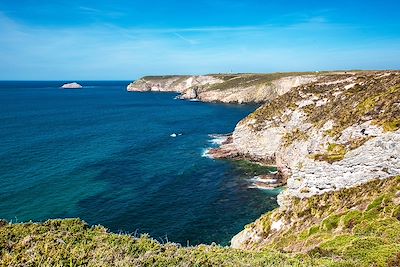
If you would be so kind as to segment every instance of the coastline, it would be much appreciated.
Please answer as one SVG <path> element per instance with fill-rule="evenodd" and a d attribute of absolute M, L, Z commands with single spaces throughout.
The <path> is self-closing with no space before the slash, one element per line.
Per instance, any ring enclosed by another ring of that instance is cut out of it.
<path fill-rule="evenodd" d="M 368 71 L 349 73 L 327 73 L 315 75 L 314 80 L 292 88 L 281 94 L 269 82 L 262 88 L 271 95 L 260 102 L 261 106 L 237 124 L 232 134 L 210 136 L 214 145 L 219 146 L 208 153 L 217 159 L 233 160 L 253 174 L 253 167 L 246 164 L 256 164 L 260 167 L 276 166 L 277 172 L 269 170 L 264 174 L 254 175 L 253 182 L 255 186 L 268 189 L 282 179 L 287 185 L 280 190 L 278 198 L 279 207 L 263 215 L 232 238 L 230 247 L 223 247 L 214 244 L 183 247 L 169 242 L 157 242 L 146 235 L 141 237 L 133 235 L 115 234 L 100 226 L 91 227 L 79 220 L 52 220 L 42 223 L 11 224 L 4 221 L 0 221 L 0 241 L 7 247 L 2 258 L 4 265 L 15 265 L 21 262 L 44 262 L 50 266 L 63 262 L 67 259 L 77 265 L 88 264 L 103 266 L 152 265 L 190 266 L 196 265 L 239 266 L 247 265 L 256 266 L 393 266 L 399 265 L 400 245 L 400 157 L 400 71 Z M 228 89 L 221 85 L 202 85 L 201 89 L 195 89 L 197 101 L 214 102 L 219 96 L 223 96 L 221 103 L 246 103 L 248 90 L 255 88 L 257 82 L 252 75 L 247 87 L 239 86 Z M 162 84 L 170 82 L 169 77 L 156 77 L 143 79 L 137 84 L 130 86 L 130 90 L 140 90 L 137 85 L 144 86 L 143 91 L 154 91 L 169 91 L 171 87 L 164 90 Z M 193 84 L 186 81 L 194 76 L 172 76 L 174 86 L 178 86 L 176 92 L 187 95 Z M 225 98 L 233 89 L 236 93 L 234 98 Z M 70 248 L 84 248 L 84 252 L 76 253 Z M 232 81 L 228 79 L 221 83 L 232 85 Z M 273 80 L 274 86 L 280 83 Z"/>
<path fill-rule="evenodd" d="M 393 94 L 397 96 L 400 72 L 396 71 L 362 71 L 360 72 L 328 72 L 322 74 L 291 76 L 269 80 L 263 90 L 269 95 L 261 99 L 252 98 L 250 102 L 258 102 L 262 104 L 258 109 L 238 123 L 233 133 L 218 147 L 207 152 L 210 156 L 217 159 L 246 160 L 263 165 L 270 165 L 278 167 L 278 175 L 274 177 L 263 177 L 265 181 L 278 181 L 279 185 L 287 184 L 287 188 L 278 196 L 279 210 L 286 210 L 293 204 L 293 198 L 306 199 L 333 191 L 338 191 L 377 179 L 384 179 L 400 174 L 400 163 L 388 160 L 400 153 L 399 147 L 394 145 L 400 136 L 398 123 L 382 121 L 396 127 L 387 132 L 373 123 L 373 116 L 381 116 L 378 111 L 373 111 L 372 106 L 365 111 L 360 112 L 355 109 L 355 114 L 344 122 L 346 127 L 337 124 L 335 114 L 330 112 L 340 107 L 344 117 L 347 111 L 343 99 L 349 98 L 349 104 L 354 101 L 364 110 L 365 101 L 372 97 L 376 99 L 382 95 Z M 223 85 L 233 86 L 235 96 L 233 103 L 242 103 L 248 101 L 247 89 L 255 89 L 254 80 L 247 81 L 246 87 L 242 85 L 234 86 L 229 80 L 215 81 L 216 77 L 201 76 L 201 82 L 195 83 L 196 75 L 183 80 L 168 82 L 172 78 L 151 80 L 145 77 L 127 87 L 129 91 L 135 91 L 141 87 L 151 91 L 155 88 L 161 92 L 167 83 L 167 90 L 173 89 L 172 83 L 177 87 L 176 91 L 186 97 L 188 91 L 195 92 L 196 99 L 206 102 L 218 100 L 224 104 L 227 100 L 224 93 L 233 91 Z M 249 236 L 258 236 L 253 242 L 250 237 L 235 243 L 233 247 L 244 248 L 257 245 L 264 234 L 254 232 Z M 365 153 L 384 156 L 387 160 L 376 162 L 369 157 L 364 157 Z M 382 150 L 379 146 L 382 142 L 393 148 L 390 150 Z M 385 112 L 392 114 L 396 111 L 396 106 L 390 106 Z M 298 83 L 288 86 L 287 78 Z M 214 95 L 210 97 L 202 97 L 201 92 L 206 92 L 206 96 Z M 372 167 L 364 167 L 362 171 L 357 171 L 365 164 Z M 212 84 L 206 84 L 211 78 Z M 286 89 L 280 91 L 277 87 Z M 369 112 L 369 117 L 363 114 Z"/>

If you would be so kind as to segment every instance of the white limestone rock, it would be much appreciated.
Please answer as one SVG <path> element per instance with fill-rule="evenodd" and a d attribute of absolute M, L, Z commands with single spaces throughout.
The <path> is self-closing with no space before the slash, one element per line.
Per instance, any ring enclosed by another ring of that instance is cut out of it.
<path fill-rule="evenodd" d="M 71 83 L 67 83 L 61 86 L 61 88 L 66 89 L 82 89 L 83 87 L 83 86 L 75 82 Z"/>

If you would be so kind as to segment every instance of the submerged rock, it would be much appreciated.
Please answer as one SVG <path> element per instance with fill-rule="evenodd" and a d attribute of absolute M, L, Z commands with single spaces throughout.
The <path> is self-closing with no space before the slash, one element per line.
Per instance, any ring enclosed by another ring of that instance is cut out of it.
<path fill-rule="evenodd" d="M 66 89 L 82 89 L 83 87 L 83 86 L 75 82 L 71 83 L 67 83 L 61 86 L 61 88 Z"/>

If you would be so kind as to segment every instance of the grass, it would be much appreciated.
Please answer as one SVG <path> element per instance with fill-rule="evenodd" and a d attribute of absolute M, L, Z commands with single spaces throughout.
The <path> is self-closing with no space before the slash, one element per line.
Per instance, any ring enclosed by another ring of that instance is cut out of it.
<path fill-rule="evenodd" d="M 400 177 L 394 177 L 390 179 L 373 181 L 366 184 L 305 199 L 292 199 L 292 205 L 285 211 L 278 209 L 270 212 L 245 228 L 249 231 L 253 231 L 262 236 L 261 243 L 247 243 L 248 252 L 219 246 L 202 245 L 193 247 L 184 247 L 173 243 L 161 244 L 147 235 L 137 237 L 129 235 L 111 233 L 103 226 L 90 226 L 78 219 L 52 220 L 40 223 L 9 224 L 0 220 L 0 265 L 5 266 L 400 266 Z M 333 95 L 336 85 L 320 85 L 315 83 L 300 87 L 285 94 L 249 115 L 248 119 L 256 119 L 255 128 L 262 127 L 265 120 L 281 122 L 285 108 L 298 109 L 297 104 L 306 94 L 329 99 L 328 103 L 322 106 L 310 105 L 303 108 L 308 121 L 316 127 L 320 127 L 330 120 L 334 122 L 334 128 L 327 133 L 333 137 L 338 137 L 344 129 L 354 124 L 371 120 L 386 131 L 397 131 L 400 126 L 400 75 L 394 74 L 380 78 L 373 72 L 358 72 L 356 76 L 356 85 L 343 93 L 343 97 L 336 99 Z M 210 86 L 209 90 L 223 90 L 232 88 L 268 85 L 274 80 L 300 73 L 276 73 L 274 74 L 262 74 L 220 75 L 224 82 Z M 363 138 L 347 145 L 330 143 L 325 154 L 314 155 L 315 159 L 333 162 L 343 159 L 347 151 L 362 145 L 369 138 Z M 295 140 L 308 138 L 306 134 L 296 130 L 284 136 L 285 145 L 290 145 Z M 246 162 L 240 162 L 239 167 L 252 174 L 269 173 L 270 169 L 261 169 Z M 280 232 L 272 229 L 272 223 L 280 219 L 286 223 Z M 323 78 L 327 81 L 350 77 L 350 74 L 336 74 Z M 166 79 L 172 76 L 146 77 L 144 79 Z M 183 79 L 187 76 L 175 76 L 179 79 Z"/>
<path fill-rule="evenodd" d="M 334 137 L 338 137 L 344 129 L 356 123 L 361 123 L 366 121 L 373 120 L 377 125 L 381 125 L 386 131 L 394 131 L 400 128 L 400 107 L 398 104 L 400 101 L 400 75 L 393 73 L 387 76 L 381 77 L 379 72 L 359 72 L 354 75 L 346 74 L 334 74 L 323 77 L 317 82 L 301 86 L 281 96 L 260 108 L 250 115 L 248 119 L 256 119 L 255 128 L 262 128 L 263 122 L 276 120 L 281 121 L 286 119 L 282 115 L 288 107 L 292 110 L 298 108 L 295 103 L 303 100 L 303 96 L 316 96 L 320 99 L 328 99 L 327 103 L 321 106 L 309 105 L 301 108 L 307 116 L 307 121 L 318 127 L 322 127 L 327 121 L 334 121 L 334 127 L 328 134 Z M 356 85 L 348 90 L 340 89 L 342 93 L 341 97 L 335 97 L 335 93 L 340 85 L 336 84 L 323 84 L 323 82 L 329 83 L 333 81 L 342 80 L 354 76 Z"/>
<path fill-rule="evenodd" d="M 347 151 L 346 146 L 339 144 L 329 144 L 327 150 L 327 152 L 323 154 L 318 154 L 312 155 L 312 158 L 319 161 L 326 161 L 330 163 L 332 163 L 336 161 L 339 161 L 343 159 Z"/>
<path fill-rule="evenodd" d="M 298 129 L 296 129 L 289 133 L 286 133 L 283 137 L 283 145 L 286 147 L 290 146 L 295 140 L 299 140 L 297 141 L 303 140 L 307 140 L 309 137 L 307 133 Z"/>
<path fill-rule="evenodd" d="M 237 250 L 218 246 L 210 246 L 202 245 L 194 247 L 182 247 L 176 244 L 161 244 L 146 235 L 138 237 L 109 233 L 104 227 L 98 226 L 91 227 L 79 219 L 66 219 L 62 220 L 52 220 L 42 223 L 8 224 L 4 225 L 0 228 L 0 262 L 2 266 L 323 266 L 332 260 L 314 259 L 307 255 L 294 256 L 274 251 L 253 252 Z"/>
<path fill-rule="evenodd" d="M 319 258 L 342 259 L 342 262 L 334 262 L 333 266 L 384 266 L 399 266 L 400 258 L 400 177 L 395 177 L 385 180 L 376 180 L 360 186 L 329 193 L 303 200 L 293 199 L 293 205 L 284 211 L 276 210 L 265 215 L 257 221 L 246 228 L 257 231 L 265 237 L 263 243 L 247 244 L 250 249 L 273 249 L 290 253 L 304 253 L 315 259 Z M 283 219 L 286 223 L 290 221 L 290 226 L 280 232 L 272 231 L 263 225 L 269 225 L 278 218 Z"/>
<path fill-rule="evenodd" d="M 400 176 L 384 180 L 376 180 L 360 186 L 309 198 L 304 200 L 293 199 L 292 206 L 284 211 L 278 209 L 267 214 L 251 225 L 247 226 L 248 230 L 257 230 L 263 237 L 263 243 L 249 243 L 247 251 L 212 245 L 203 245 L 192 247 L 183 247 L 174 243 L 161 244 L 146 235 L 138 237 L 122 234 L 109 233 L 103 226 L 90 226 L 78 219 L 50 220 L 43 223 L 32 223 L 10 224 L 0 220 L 0 265 L 5 266 L 399 266 L 400 260 Z M 272 223 L 281 219 L 289 226 L 278 232 L 270 228 Z"/>
<path fill-rule="evenodd" d="M 256 86 L 265 86 L 270 85 L 274 81 L 286 77 L 302 75 L 308 75 L 312 74 L 315 75 L 315 73 L 309 72 L 290 72 L 284 73 L 278 72 L 280 73 L 258 74 L 226 74 L 228 75 L 214 74 L 213 76 L 224 80 L 224 82 L 216 84 L 210 86 L 207 90 L 225 90 L 244 87 Z"/>
<path fill-rule="evenodd" d="M 264 105 L 248 116 L 245 120 L 253 122 L 248 125 L 255 131 L 260 131 L 265 127 L 281 127 L 291 120 L 291 110 L 301 112 L 305 117 L 304 122 L 308 123 L 318 130 L 328 122 L 332 122 L 333 127 L 325 131 L 325 135 L 331 137 L 331 142 L 336 143 L 345 129 L 351 126 L 369 122 L 381 127 L 385 132 L 392 132 L 400 129 L 400 72 L 386 72 L 387 76 L 381 72 L 358 72 L 354 74 L 332 74 L 320 76 L 317 82 L 307 84 L 296 88 Z M 347 152 L 356 149 L 373 137 L 366 135 L 354 139 L 344 144 L 332 144 L 328 146 L 326 152 L 311 155 L 315 160 L 324 161 L 331 163 L 342 160 Z M 288 147 L 296 141 L 303 141 L 308 139 L 307 133 L 297 129 L 283 134 L 282 145 Z M 300 107 L 300 102 L 312 99 L 315 103 Z M 316 105 L 316 99 L 327 101 L 324 105 Z M 341 83 L 336 82 L 350 78 L 354 80 Z M 345 89 L 350 83 L 354 83 L 353 87 Z"/>

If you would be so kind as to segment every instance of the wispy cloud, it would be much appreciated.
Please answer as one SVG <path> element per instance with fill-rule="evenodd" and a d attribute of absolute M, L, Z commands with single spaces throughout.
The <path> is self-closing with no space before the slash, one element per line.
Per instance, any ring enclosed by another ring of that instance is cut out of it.
<path fill-rule="evenodd" d="M 186 42 L 191 45 L 197 44 L 199 42 L 197 42 L 194 40 L 193 40 L 186 38 L 180 34 L 176 32 L 172 33 L 180 39 Z"/>
<path fill-rule="evenodd" d="M 81 12 L 85 14 L 86 16 L 89 15 L 97 17 L 104 17 L 117 18 L 125 15 L 125 13 L 123 12 L 110 9 L 100 9 L 87 6 L 78 6 L 77 9 Z"/>
<path fill-rule="evenodd" d="M 76 27 L 63 27 L 53 28 L 29 26 L 19 23 L 0 13 L 0 79 L 133 79 L 144 74 L 202 73 L 236 71 L 241 72 L 255 72 L 351 68 L 377 68 L 382 65 L 386 68 L 393 68 L 399 64 L 400 52 L 396 45 L 400 42 L 389 38 L 373 41 L 373 47 L 363 40 L 358 42 L 356 38 L 357 32 L 345 25 L 330 24 L 327 20 L 318 18 L 289 25 L 260 25 L 233 27 L 217 26 L 213 27 L 163 28 L 150 28 L 122 27 L 111 24 L 99 24 Z M 84 12 L 98 12 L 89 8 Z"/>
<path fill-rule="evenodd" d="M 102 11 L 98 9 L 85 6 L 78 6 L 78 9 L 85 12 L 92 13 L 99 13 Z"/>

